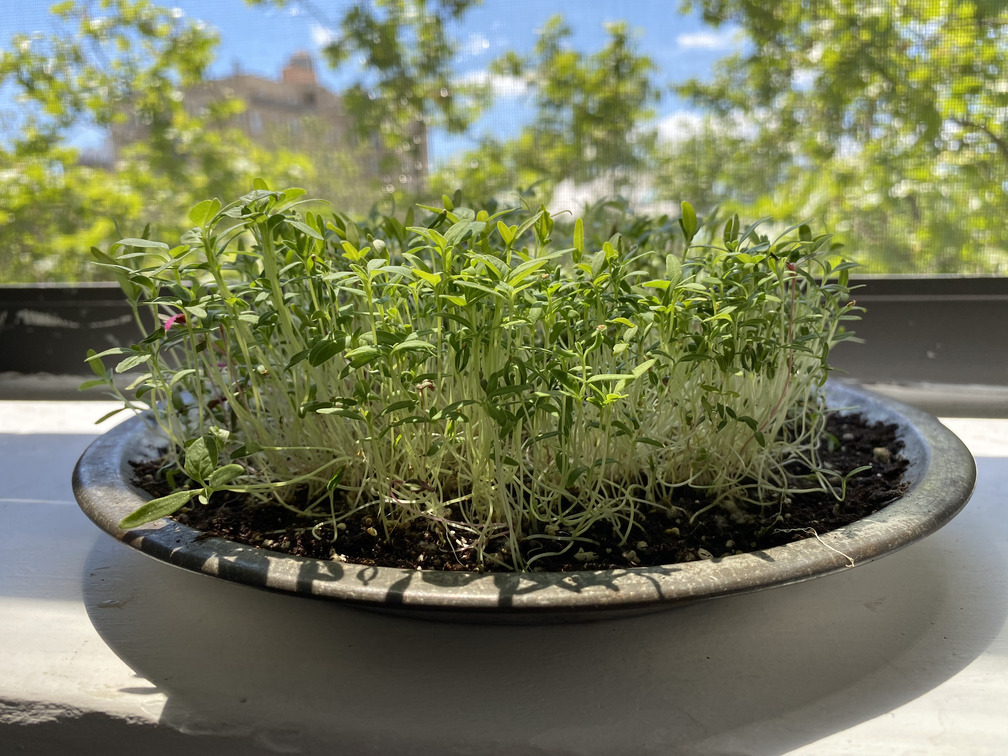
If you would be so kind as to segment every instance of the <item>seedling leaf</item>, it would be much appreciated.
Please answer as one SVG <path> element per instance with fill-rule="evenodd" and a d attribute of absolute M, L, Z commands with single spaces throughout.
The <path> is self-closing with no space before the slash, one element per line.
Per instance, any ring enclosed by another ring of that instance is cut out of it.
<path fill-rule="evenodd" d="M 150 500 L 133 512 L 122 519 L 117 526 L 120 530 L 127 530 L 153 521 L 172 514 L 180 509 L 193 498 L 201 492 L 197 490 L 183 490 L 174 492 L 165 496 Z"/>

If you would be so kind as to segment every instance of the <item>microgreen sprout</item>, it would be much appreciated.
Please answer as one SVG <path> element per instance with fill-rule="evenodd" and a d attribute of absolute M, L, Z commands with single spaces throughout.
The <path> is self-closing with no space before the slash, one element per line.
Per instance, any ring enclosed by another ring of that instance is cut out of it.
<path fill-rule="evenodd" d="M 272 191 L 260 181 L 254 191 L 227 205 L 209 199 L 191 211 L 192 228 L 175 245 L 127 238 L 94 256 L 119 280 L 146 332 L 135 345 L 88 354 L 99 383 L 118 393 L 125 406 L 148 409 L 169 441 L 169 459 L 194 483 L 148 503 L 120 523 L 129 528 L 202 501 L 223 488 L 246 494 L 255 505 L 277 505 L 337 526 L 353 513 L 367 512 L 379 538 L 407 521 L 425 517 L 456 548 L 476 551 L 477 563 L 529 570 L 544 553 L 591 554 L 590 528 L 609 526 L 630 549 L 641 539 L 634 526 L 644 510 L 671 506 L 670 491 L 687 486 L 702 490 L 717 509 L 737 517 L 778 511 L 795 491 L 787 470 L 800 462 L 812 471 L 806 486 L 841 493 L 843 480 L 816 462 L 825 417 L 822 393 L 830 347 L 848 335 L 842 323 L 855 317 L 846 279 L 852 264 L 839 259 L 835 243 L 802 225 L 769 238 L 760 223 L 744 229 L 735 216 L 717 234 L 684 203 L 679 225 L 658 218 L 634 223 L 627 234 L 598 235 L 599 224 L 553 216 L 547 209 L 471 210 L 446 197 L 441 207 L 416 208 L 404 221 L 378 214 L 360 223 L 304 203 L 301 190 Z M 117 389 L 113 377 L 132 368 L 141 372 L 127 390 Z M 107 356 L 120 359 L 111 371 L 102 361 Z"/>

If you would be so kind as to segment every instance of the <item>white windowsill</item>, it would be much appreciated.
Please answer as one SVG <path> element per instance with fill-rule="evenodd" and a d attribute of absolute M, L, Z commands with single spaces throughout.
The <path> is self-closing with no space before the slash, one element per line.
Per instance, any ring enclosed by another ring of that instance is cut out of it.
<path fill-rule="evenodd" d="M 170 568 L 119 544 L 92 525 L 74 503 L 69 478 L 78 455 L 101 430 L 91 423 L 113 405 L 97 402 L 0 402 L 0 752 L 60 753 L 86 739 L 107 752 L 177 753 L 536 754 L 800 753 L 805 754 L 903 753 L 998 754 L 1008 740 L 1008 522 L 1004 515 L 1008 478 L 1008 419 L 946 419 L 977 456 L 979 475 L 974 498 L 954 521 L 930 538 L 869 565 L 815 581 L 618 621 L 566 626 L 500 627 L 421 622 L 255 590 Z"/>

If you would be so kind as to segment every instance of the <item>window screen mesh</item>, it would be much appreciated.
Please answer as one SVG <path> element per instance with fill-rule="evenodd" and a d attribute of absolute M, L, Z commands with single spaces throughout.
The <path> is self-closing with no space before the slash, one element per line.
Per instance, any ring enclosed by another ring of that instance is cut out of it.
<path fill-rule="evenodd" d="M 1008 11 L 1001 2 L 839 2 L 711 0 L 696 2 L 581 0 L 387 0 L 355 1 L 177 0 L 173 3 L 79 1 L 13 3 L 0 20 L 0 283 L 102 279 L 86 251 L 128 235 L 180 233 L 189 207 L 207 197 L 237 198 L 260 175 L 272 185 L 299 185 L 348 214 L 393 211 L 461 189 L 469 203 L 534 201 L 577 212 L 590 203 L 614 199 L 641 214 L 675 214 L 686 199 L 708 220 L 736 212 L 751 220 L 768 215 L 784 223 L 810 220 L 838 236 L 867 273 L 1005 275 L 1008 261 Z"/>

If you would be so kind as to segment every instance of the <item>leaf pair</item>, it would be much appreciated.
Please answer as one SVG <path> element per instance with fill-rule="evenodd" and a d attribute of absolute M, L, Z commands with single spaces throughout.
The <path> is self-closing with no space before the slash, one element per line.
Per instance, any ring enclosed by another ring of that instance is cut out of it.
<path fill-rule="evenodd" d="M 201 484 L 201 488 L 179 490 L 165 496 L 152 499 L 122 519 L 118 524 L 119 529 L 130 529 L 173 514 L 198 496 L 205 501 L 216 491 L 221 490 L 245 472 L 242 465 L 234 463 L 218 466 L 219 444 L 213 436 L 208 435 L 198 438 L 191 442 L 186 451 L 183 467 L 184 472 L 194 481 Z"/>

